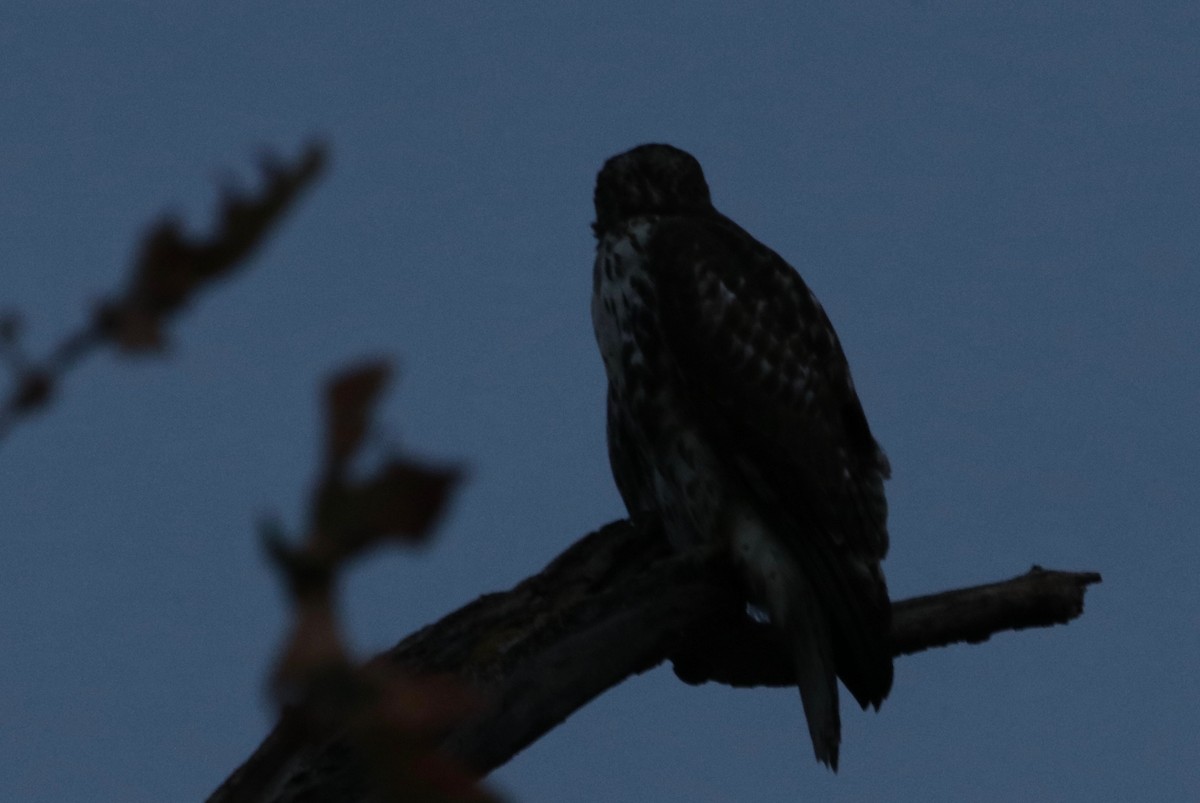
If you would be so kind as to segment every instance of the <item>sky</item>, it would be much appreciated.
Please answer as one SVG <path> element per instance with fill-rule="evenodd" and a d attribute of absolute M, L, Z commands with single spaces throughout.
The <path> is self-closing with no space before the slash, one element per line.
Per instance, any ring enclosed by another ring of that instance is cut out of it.
<path fill-rule="evenodd" d="M 253 750 L 273 722 L 263 683 L 288 619 L 285 601 L 259 546 L 254 522 L 271 513 L 299 528 L 319 451 L 318 385 L 334 368 L 366 356 L 393 355 L 400 377 L 380 410 L 387 436 L 418 455 L 468 465 L 470 476 L 434 543 L 381 555 L 350 575 L 344 609 L 355 647 L 367 655 L 486 592 L 507 588 L 540 568 L 578 537 L 624 513 L 607 466 L 603 432 L 604 376 L 590 324 L 592 183 L 604 158 L 645 141 L 672 142 L 703 163 L 717 207 L 794 264 L 819 297 L 838 330 L 873 430 L 891 458 L 889 583 L 894 599 L 1015 576 L 1033 565 L 1104 573 L 1078 622 L 898 659 L 894 690 L 879 713 L 861 713 L 844 699 L 841 768 L 836 776 L 814 762 L 796 691 L 683 686 L 666 666 L 609 691 L 491 776 L 512 801 L 1200 800 L 1200 601 L 1198 527 L 1200 240 L 1200 13 L 1194 3 L 971 4 L 942 2 L 691 3 L 5 2 L 0 19 L 0 308 L 22 313 L 29 352 L 42 355 L 122 282 L 140 233 L 166 211 L 205 231 L 223 185 L 254 187 L 256 159 L 266 150 L 292 156 L 314 136 L 330 144 L 331 169 L 244 273 L 210 291 L 177 322 L 167 356 L 124 361 L 106 353 L 72 373 L 51 408 L 0 443 L 0 800 L 201 800 Z"/>

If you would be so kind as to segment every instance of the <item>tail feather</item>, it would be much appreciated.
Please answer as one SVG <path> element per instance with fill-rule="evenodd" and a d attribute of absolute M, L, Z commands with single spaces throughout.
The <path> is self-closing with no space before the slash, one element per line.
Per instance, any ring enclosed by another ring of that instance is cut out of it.
<path fill-rule="evenodd" d="M 891 606 L 884 577 L 876 557 L 847 550 L 834 549 L 831 539 L 804 534 L 782 542 L 811 587 L 812 605 L 824 613 L 832 646 L 837 674 L 862 708 L 873 707 L 877 710 L 890 691 L 893 679 L 893 665 L 890 647 Z M 813 522 L 808 526 L 819 526 L 819 522 Z"/>
<path fill-rule="evenodd" d="M 877 711 L 890 690 L 893 679 L 893 665 L 889 640 L 891 609 L 882 572 L 852 557 L 833 555 L 816 548 L 802 546 L 801 567 L 814 586 L 814 593 L 827 618 L 837 674 L 862 708 L 874 707 Z"/>
<path fill-rule="evenodd" d="M 775 618 L 784 624 L 785 634 L 792 646 L 798 686 L 816 758 L 837 772 L 840 741 L 840 722 L 838 684 L 832 647 L 824 615 L 820 609 L 805 604 L 800 610 L 792 609 L 783 613 L 785 618 Z M 815 597 L 807 592 L 803 603 L 816 602 Z"/>
<path fill-rule="evenodd" d="M 756 520 L 747 518 L 739 520 L 734 529 L 733 545 L 736 558 L 750 587 L 751 597 L 765 609 L 791 647 L 795 662 L 797 682 L 816 758 L 836 772 L 840 742 L 840 722 L 837 674 L 832 636 L 824 607 L 813 584 L 786 549 Z"/>

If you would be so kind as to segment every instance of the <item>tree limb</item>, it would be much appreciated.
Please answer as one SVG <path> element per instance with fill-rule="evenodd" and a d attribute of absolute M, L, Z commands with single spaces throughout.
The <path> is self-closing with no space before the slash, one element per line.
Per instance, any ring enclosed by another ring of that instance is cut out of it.
<path fill-rule="evenodd" d="M 444 748 L 482 775 L 501 765 L 607 689 L 670 658 L 678 676 L 690 684 L 711 681 L 739 686 L 792 685 L 794 679 L 789 659 L 770 628 L 746 618 L 743 599 L 726 561 L 707 552 L 674 553 L 652 528 L 619 521 L 583 537 L 542 570 L 506 592 L 488 594 L 411 635 L 372 661 L 405 673 L 452 673 L 481 689 L 491 703 L 485 711 L 450 733 Z M 893 610 L 893 655 L 903 655 L 958 642 L 981 642 L 997 632 L 1066 623 L 1082 613 L 1085 588 L 1101 579 L 1098 574 L 1047 571 L 1036 567 L 1030 573 L 1002 582 L 898 601 Z M 368 792 L 347 748 L 337 737 L 313 742 L 286 715 L 255 752 L 209 799 L 209 803 L 362 800 Z"/>

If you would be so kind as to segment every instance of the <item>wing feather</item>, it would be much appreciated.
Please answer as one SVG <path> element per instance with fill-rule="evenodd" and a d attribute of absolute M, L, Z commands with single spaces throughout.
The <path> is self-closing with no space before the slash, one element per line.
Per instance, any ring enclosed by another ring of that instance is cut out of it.
<path fill-rule="evenodd" d="M 852 382 L 844 353 L 826 314 L 797 273 L 784 260 L 725 217 L 662 219 L 648 247 L 654 267 L 662 335 L 696 418 L 737 468 L 746 487 L 780 508 L 793 535 L 787 540 L 820 589 L 833 618 L 839 674 L 862 704 L 878 704 L 891 685 L 891 660 L 886 648 L 891 609 L 879 563 L 888 549 L 883 481 L 890 473 L 887 460 L 871 433 Z"/>
<path fill-rule="evenodd" d="M 851 380 L 847 362 L 831 323 L 799 275 L 783 260 L 730 221 L 664 220 L 651 244 L 651 263 L 657 266 L 657 297 L 664 338 L 681 372 L 684 385 L 695 390 L 691 401 L 711 427 L 752 456 L 764 479 L 784 497 L 805 503 L 806 511 L 792 511 L 804 519 L 813 517 L 812 507 L 820 508 L 817 522 L 856 553 L 879 560 L 886 552 L 886 509 L 868 497 L 880 494 L 889 470 L 886 458 L 873 438 Z"/>

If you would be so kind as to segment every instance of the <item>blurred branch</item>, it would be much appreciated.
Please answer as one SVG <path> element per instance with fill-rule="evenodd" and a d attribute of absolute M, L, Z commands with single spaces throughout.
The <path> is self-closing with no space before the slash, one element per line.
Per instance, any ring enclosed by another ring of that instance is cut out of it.
<path fill-rule="evenodd" d="M 373 428 L 374 409 L 393 372 L 387 360 L 372 360 L 344 369 L 326 383 L 324 396 L 325 448 L 303 538 L 289 539 L 280 523 L 268 522 L 263 528 L 263 540 L 292 600 L 293 624 L 273 674 L 271 688 L 277 703 L 286 714 L 284 724 L 294 740 L 316 741 L 338 733 L 349 749 L 343 759 L 372 801 L 421 801 L 425 803 L 482 803 L 495 800 L 467 768 L 440 749 L 445 737 L 482 706 L 478 693 L 455 676 L 430 672 L 390 672 L 373 663 L 360 664 L 343 644 L 337 604 L 337 579 L 352 560 L 385 543 L 418 543 L 430 538 L 462 475 L 458 469 L 421 464 L 390 449 L 385 461 L 363 477 L 352 467 Z"/>
<path fill-rule="evenodd" d="M 486 708 L 451 731 L 442 746 L 480 776 L 499 766 L 605 690 L 672 658 L 678 675 L 690 683 L 714 680 L 741 686 L 792 684 L 787 659 L 766 628 L 754 625 L 744 614 L 744 603 L 723 561 L 701 553 L 674 554 L 652 529 L 621 520 L 583 537 L 541 571 L 508 591 L 486 595 L 413 634 L 372 662 L 382 670 L 403 673 L 452 673 L 471 685 L 488 701 Z M 893 653 L 902 655 L 962 641 L 980 642 L 997 632 L 1065 623 L 1081 614 L 1086 586 L 1101 581 L 1098 574 L 1035 570 L 1009 581 L 901 601 L 894 608 Z M 280 723 L 248 760 L 209 798 L 210 803 L 245 801 L 280 803 L 319 800 L 364 801 L 366 786 L 342 738 L 306 739 L 291 726 L 286 711 Z"/>
<path fill-rule="evenodd" d="M 21 320 L 14 312 L 0 316 L 0 352 L 13 379 L 6 394 L 0 392 L 0 441 L 21 418 L 46 408 L 67 372 L 104 345 L 112 345 L 125 354 L 161 351 L 166 343 L 165 325 L 186 307 L 202 289 L 242 268 L 268 235 L 321 172 L 327 159 L 324 147 L 312 144 L 291 164 L 268 155 L 261 160 L 262 186 L 254 193 L 246 194 L 227 189 L 223 192 L 216 229 L 207 237 L 188 236 L 177 219 L 166 217 L 151 227 L 141 241 L 138 258 L 121 293 L 100 302 L 88 322 L 63 338 L 42 361 L 31 360 L 21 346 Z"/>

